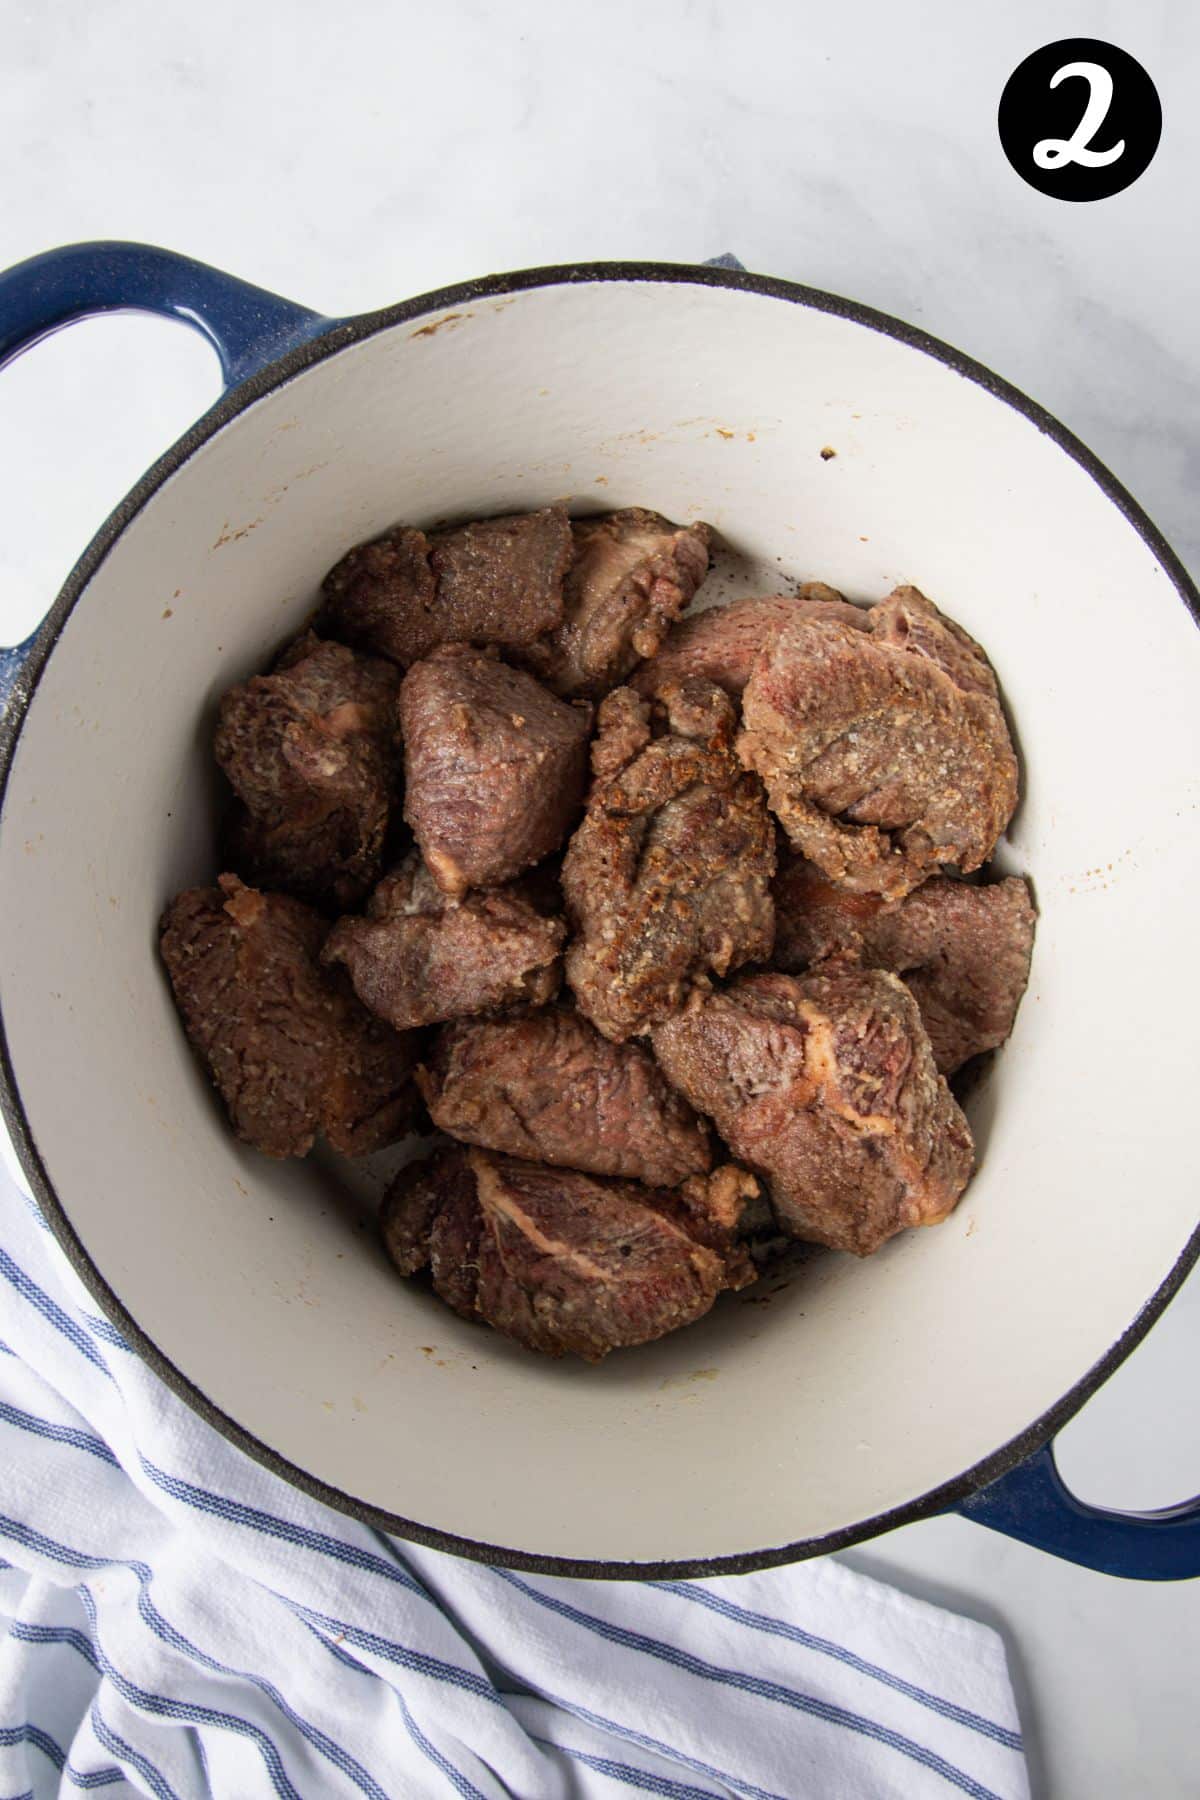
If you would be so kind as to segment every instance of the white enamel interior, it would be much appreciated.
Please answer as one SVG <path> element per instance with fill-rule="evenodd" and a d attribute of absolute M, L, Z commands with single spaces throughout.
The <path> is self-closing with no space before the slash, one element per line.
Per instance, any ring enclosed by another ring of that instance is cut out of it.
<path fill-rule="evenodd" d="M 1135 531 L 1085 472 L 1024 417 L 933 358 L 864 326 L 780 300 L 702 285 L 594 282 L 538 289 L 392 328 L 320 364 L 240 414 L 176 472 L 122 535 L 68 619 L 20 734 L 0 835 L 3 1010 L 22 1102 L 48 1175 L 93 1262 L 150 1339 L 219 1409 L 286 1459 L 347 1494 L 426 1526 L 526 1553 L 621 1561 L 722 1557 L 825 1534 L 922 1495 L 1019 1434 L 1106 1353 L 1168 1273 L 1195 1223 L 1191 1079 L 1200 1062 L 1200 1016 L 1185 991 L 1195 955 L 1200 639 L 1170 581 Z M 210 732 L 215 697 L 264 661 L 310 609 L 321 573 L 349 546 L 393 523 L 531 507 L 562 497 L 583 509 L 643 502 L 681 520 L 708 518 L 729 540 L 716 595 L 817 575 L 867 601 L 912 580 L 987 645 L 1004 686 L 1025 761 L 1025 790 L 1004 860 L 1034 877 L 1040 917 L 1031 987 L 1011 1041 L 973 1107 L 982 1164 L 958 1212 L 939 1229 L 907 1235 L 867 1262 L 824 1256 L 763 1307 L 728 1298 L 696 1329 L 594 1368 L 541 1361 L 466 1323 L 391 1273 L 354 1201 L 318 1165 L 275 1165 L 234 1143 L 183 1039 L 155 953 L 156 918 L 174 890 L 212 874 Z"/>

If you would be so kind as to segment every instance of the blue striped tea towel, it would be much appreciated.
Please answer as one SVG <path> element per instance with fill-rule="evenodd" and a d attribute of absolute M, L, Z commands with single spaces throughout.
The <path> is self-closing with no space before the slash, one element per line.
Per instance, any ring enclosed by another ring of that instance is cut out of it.
<path fill-rule="evenodd" d="M 0 1173 L 0 1800 L 31 1800 L 88 1789 L 167 1800 L 411 1800 L 456 1795 L 466 1800 L 614 1800 L 652 1794 L 668 1800 L 955 1800 L 1018 1800 L 1029 1792 L 1003 1644 L 993 1632 L 866 1580 L 828 1559 L 746 1577 L 642 1584 L 525 1577 L 397 1542 L 311 1501 L 229 1445 L 166 1389 L 97 1312 L 30 1200 Z"/>

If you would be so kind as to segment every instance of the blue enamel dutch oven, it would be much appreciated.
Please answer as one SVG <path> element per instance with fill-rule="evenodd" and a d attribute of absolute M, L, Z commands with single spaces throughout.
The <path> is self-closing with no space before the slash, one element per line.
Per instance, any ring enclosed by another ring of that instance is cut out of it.
<path fill-rule="evenodd" d="M 82 316 L 127 308 L 160 313 L 198 329 L 218 353 L 225 395 L 115 509 L 29 642 L 3 652 L 0 1005 L 5 1119 L 44 1215 L 99 1304 L 173 1390 L 229 1438 L 309 1493 L 397 1534 L 510 1566 L 609 1577 L 735 1572 L 833 1550 L 945 1509 L 1096 1570 L 1152 1581 L 1200 1574 L 1200 1503 L 1134 1516 L 1084 1506 L 1060 1481 L 1049 1440 L 1145 1335 L 1198 1255 L 1186 1072 L 1200 1064 L 1199 1010 L 1188 997 L 1196 884 L 1198 596 L 1177 559 L 1131 497 L 1067 430 L 996 376 L 917 330 L 837 297 L 721 266 L 606 264 L 493 276 L 357 318 L 332 320 L 187 258 L 147 246 L 100 242 L 53 251 L 0 275 L 0 363 Z M 563 496 L 584 507 L 639 502 L 719 527 L 718 597 L 816 573 L 863 600 L 913 579 L 990 648 L 1024 749 L 1025 796 L 999 860 L 1033 879 L 1040 913 L 1033 979 L 1014 1036 L 970 1105 L 981 1166 L 957 1213 L 934 1232 L 909 1233 L 870 1260 L 819 1258 L 761 1308 L 728 1299 L 695 1329 L 589 1370 L 544 1365 L 396 1283 L 364 1225 L 383 1171 L 271 1165 L 232 1141 L 182 1041 L 154 955 L 154 922 L 170 893 L 212 871 L 210 706 L 306 617 L 322 573 L 346 548 L 394 523 L 539 505 Z"/>

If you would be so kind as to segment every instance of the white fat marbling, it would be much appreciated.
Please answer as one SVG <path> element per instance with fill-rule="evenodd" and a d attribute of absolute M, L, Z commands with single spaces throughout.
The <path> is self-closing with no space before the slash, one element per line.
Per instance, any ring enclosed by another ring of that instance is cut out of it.
<path fill-rule="evenodd" d="M 1171 0 L 966 8 L 945 0 L 837 8 L 790 4 L 612 0 L 600 11 L 527 0 L 496 6 L 452 0 L 433 8 L 212 3 L 196 10 L 66 0 L 54 9 L 6 8 L 0 267 L 55 244 L 103 235 L 175 246 L 331 313 L 352 313 L 490 269 L 604 257 L 697 260 L 729 248 L 750 267 L 851 295 L 928 328 L 1007 376 L 1067 422 L 1137 495 L 1193 570 L 1200 570 L 1200 370 L 1195 331 L 1200 245 L 1192 220 L 1200 155 L 1200 16 Z M 1125 1585 L 1074 1570 L 954 1519 L 906 1529 L 857 1553 L 852 1561 L 1003 1625 L 1020 1675 L 1038 1791 L 1062 1800 L 1170 1796 L 1194 1790 L 1193 1684 L 1200 1648 L 1200 1588 Z M 6 518 L 0 541 L 0 641 L 15 641 L 36 622 L 92 530 L 150 460 L 216 396 L 216 364 L 198 339 L 154 320 L 107 318 L 61 335 L 0 375 L 0 467 Z M 1161 90 L 1166 126 L 1156 162 L 1129 192 L 1097 205 L 1063 206 L 1024 187 L 1001 156 L 993 118 L 1008 72 L 1039 44 L 1070 33 L 1112 38 L 1143 60 Z M 1119 1504 L 1161 1505 L 1200 1489 L 1193 1374 L 1200 1337 L 1200 1285 L 1194 1280 L 1142 1350 L 1063 1438 L 1063 1468 L 1086 1496 Z"/>

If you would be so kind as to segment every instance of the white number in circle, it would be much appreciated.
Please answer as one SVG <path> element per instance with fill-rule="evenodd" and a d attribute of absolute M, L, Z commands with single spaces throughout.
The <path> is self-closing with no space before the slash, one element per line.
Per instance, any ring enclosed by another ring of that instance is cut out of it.
<path fill-rule="evenodd" d="M 1093 151 L 1089 145 L 1106 120 L 1113 96 L 1113 79 L 1107 68 L 1097 63 L 1078 61 L 1063 66 L 1054 75 L 1049 84 L 1052 89 L 1071 76 L 1082 76 L 1089 83 L 1089 97 L 1083 116 L 1069 139 L 1045 138 L 1034 147 L 1033 158 L 1039 169 L 1054 170 L 1074 162 L 1086 167 L 1101 167 L 1114 163 L 1125 151 L 1124 138 L 1106 151 Z"/>

